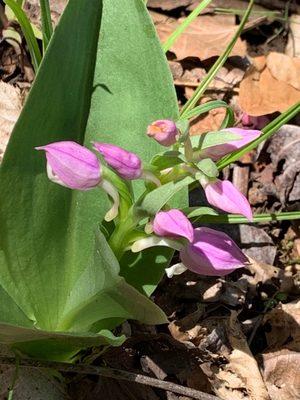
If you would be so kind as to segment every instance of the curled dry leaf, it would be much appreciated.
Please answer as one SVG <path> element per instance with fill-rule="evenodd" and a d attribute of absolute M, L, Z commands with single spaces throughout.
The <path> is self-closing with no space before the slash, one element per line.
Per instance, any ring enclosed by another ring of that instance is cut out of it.
<path fill-rule="evenodd" d="M 288 56 L 293 57 L 300 57 L 300 15 L 294 14 L 292 14 L 289 19 L 289 32 L 288 41 L 285 52 Z"/>
<path fill-rule="evenodd" d="M 278 172 L 275 181 L 276 191 L 281 201 L 284 205 L 288 201 L 295 201 L 300 200 L 300 176 L 299 172 L 300 168 L 300 128 L 293 125 L 284 125 L 279 130 L 271 139 L 267 151 L 270 155 L 274 170 Z"/>
<path fill-rule="evenodd" d="M 26 0 L 24 4 L 24 9 L 27 15 L 32 23 L 40 28 L 41 28 L 40 20 L 41 16 L 40 5 L 40 1 L 38 0 Z M 63 12 L 65 7 L 67 4 L 67 0 L 56 0 L 50 2 L 51 16 L 52 21 L 56 26 L 58 22 L 60 17 Z"/>
<path fill-rule="evenodd" d="M 278 53 L 271 53 L 266 57 L 263 56 L 253 59 L 253 64 L 246 73 L 240 85 L 239 104 L 243 111 L 252 116 L 259 116 L 276 112 L 282 112 L 300 100 L 300 89 L 299 85 L 300 65 L 299 59 L 291 58 L 285 55 L 278 55 Z M 284 61 L 284 68 L 281 67 Z"/>
<path fill-rule="evenodd" d="M 173 10 L 180 7 L 183 7 L 191 5 L 194 1 L 195 0 L 148 0 L 147 2 L 147 6 L 151 8 L 159 8 L 163 10 Z"/>
<path fill-rule="evenodd" d="M 247 341 L 241 329 L 240 324 L 237 319 L 237 313 L 233 312 L 227 323 L 227 332 L 228 340 L 233 350 L 227 358 L 229 364 L 224 364 L 216 375 L 216 379 L 213 386 L 217 395 L 224 399 L 230 400 L 235 399 L 268 400 L 270 399 L 256 361 L 251 352 L 248 346 Z"/>
<path fill-rule="evenodd" d="M 22 98 L 21 93 L 19 89 L 9 84 L 0 81 L 0 163 L 1 161 L 8 142 L 10 135 L 15 123 L 18 118 L 22 108 Z"/>
<path fill-rule="evenodd" d="M 262 354 L 262 372 L 271 400 L 293 400 L 300 399 L 300 352 L 292 351 L 287 349 L 278 350 L 278 351 Z"/>
<path fill-rule="evenodd" d="M 300 332 L 299 328 L 300 322 L 300 301 L 296 301 L 290 303 L 284 304 L 280 304 L 275 308 L 265 315 L 264 319 L 264 323 L 268 328 L 266 334 L 268 346 L 269 349 L 278 349 L 284 347 L 291 350 L 300 351 Z"/>
<path fill-rule="evenodd" d="M 250 262 L 246 267 L 253 275 L 252 279 L 248 279 L 250 285 L 255 285 L 255 286 L 259 283 L 265 283 L 270 281 L 275 278 L 279 279 L 282 274 L 282 270 L 281 269 L 271 265 L 261 262 L 259 262 L 249 257 L 248 258 Z"/>
<path fill-rule="evenodd" d="M 235 16 L 223 15 L 208 16 L 198 16 L 180 36 L 171 48 L 171 50 L 179 60 L 188 57 L 197 57 L 203 60 L 220 55 L 226 48 L 237 28 L 235 24 Z M 172 32 L 182 23 L 181 19 L 177 20 L 168 21 L 165 23 L 156 24 L 158 34 L 162 42 L 165 42 Z M 245 56 L 246 52 L 246 44 L 239 38 L 231 54 L 233 56 Z"/>

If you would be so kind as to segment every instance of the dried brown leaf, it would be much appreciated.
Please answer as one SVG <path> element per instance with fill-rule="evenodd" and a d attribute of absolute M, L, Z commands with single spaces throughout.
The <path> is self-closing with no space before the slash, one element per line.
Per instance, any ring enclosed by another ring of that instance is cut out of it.
<path fill-rule="evenodd" d="M 271 400 L 293 400 L 300 399 L 300 353 L 298 352 L 283 349 L 278 351 L 262 354 L 262 372 Z"/>
<path fill-rule="evenodd" d="M 220 55 L 228 45 L 236 30 L 235 20 L 234 16 L 226 15 L 227 16 L 221 15 L 210 16 L 206 15 L 197 17 L 190 25 L 180 36 L 170 50 L 175 53 L 178 60 L 188 57 L 197 57 L 203 60 Z M 160 23 L 156 25 L 159 36 L 162 42 L 165 42 L 172 32 L 179 26 L 182 21 L 180 20 L 175 20 L 164 23 Z M 231 54 L 233 56 L 239 56 L 243 57 L 246 53 L 246 44 L 239 38 Z"/>
<path fill-rule="evenodd" d="M 268 326 L 268 330 L 266 334 L 268 346 L 269 349 L 279 349 L 283 346 L 288 349 L 293 350 L 300 351 L 300 332 L 299 328 L 300 322 L 300 301 L 297 301 L 285 304 L 280 304 L 275 308 L 271 310 L 268 314 L 266 314 L 263 321 Z"/>
<path fill-rule="evenodd" d="M 300 15 L 294 14 L 292 14 L 289 19 L 289 34 L 288 41 L 285 52 L 288 56 L 293 57 L 300 57 Z"/>
<path fill-rule="evenodd" d="M 257 363 L 248 346 L 247 341 L 241 329 L 240 324 L 237 319 L 237 314 L 233 312 L 228 322 L 227 329 L 228 339 L 233 350 L 227 358 L 229 363 L 222 366 L 224 367 L 216 374 L 216 380 L 214 388 L 217 394 L 225 400 L 226 399 L 230 400 L 234 399 L 269 400 L 269 396 L 258 367 Z"/>
<path fill-rule="evenodd" d="M 300 63 L 291 63 L 281 68 L 285 73 L 276 74 L 280 79 L 287 78 L 288 82 L 280 80 L 273 76 L 275 68 L 274 67 L 273 73 L 268 67 L 268 56 L 266 60 L 266 65 L 262 70 L 258 70 L 254 65 L 250 67 L 240 85 L 239 104 L 243 111 L 252 116 L 259 116 L 272 113 L 277 111 L 282 112 L 300 100 L 300 91 L 290 84 L 288 83 L 292 81 L 294 85 L 296 79 L 288 78 L 290 73 L 294 77 L 296 68 L 298 76 L 300 72 Z M 264 61 L 260 56 L 259 61 L 260 69 L 261 69 Z M 270 60 L 277 57 L 273 52 Z"/>
<path fill-rule="evenodd" d="M 9 84 L 0 81 L 0 163 L 1 161 L 8 142 L 10 135 L 15 123 L 18 118 L 22 108 L 22 97 L 19 89 Z"/>
<path fill-rule="evenodd" d="M 280 81 L 284 82 L 299 90 L 300 90 L 300 58 L 292 58 L 286 55 L 281 53 L 271 52 L 267 57 L 266 62 L 269 69 L 273 77 Z"/>

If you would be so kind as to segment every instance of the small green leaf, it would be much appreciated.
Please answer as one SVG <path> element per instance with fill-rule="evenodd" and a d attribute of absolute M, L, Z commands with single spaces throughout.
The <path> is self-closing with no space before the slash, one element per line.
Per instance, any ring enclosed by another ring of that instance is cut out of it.
<path fill-rule="evenodd" d="M 207 176 L 211 178 L 214 178 L 218 176 L 219 172 L 217 167 L 215 163 L 209 158 L 205 159 L 204 159 L 197 163 L 197 167 Z"/>
<path fill-rule="evenodd" d="M 134 213 L 140 217 L 152 216 L 156 214 L 163 206 L 171 200 L 174 195 L 192 183 L 195 179 L 191 177 L 186 177 L 176 182 L 170 182 L 155 189 L 146 195 L 135 204 L 134 209 Z"/>
<path fill-rule="evenodd" d="M 192 136 L 191 139 L 193 147 L 199 149 L 199 150 L 203 150 L 210 147 L 224 144 L 230 141 L 238 140 L 242 138 L 240 135 L 224 130 L 215 132 L 214 131 L 205 133 L 198 136 Z"/>
<path fill-rule="evenodd" d="M 170 168 L 176 165 L 183 163 L 182 155 L 180 152 L 176 151 L 168 151 L 161 154 L 155 155 L 151 161 L 151 164 L 156 167 L 161 171 L 167 168 Z"/>

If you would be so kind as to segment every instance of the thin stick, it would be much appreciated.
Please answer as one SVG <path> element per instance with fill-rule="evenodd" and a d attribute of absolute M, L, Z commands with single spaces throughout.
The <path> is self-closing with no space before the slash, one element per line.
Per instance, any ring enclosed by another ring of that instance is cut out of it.
<path fill-rule="evenodd" d="M 222 400 L 215 396 L 193 389 L 169 382 L 149 377 L 142 374 L 138 374 L 116 369 L 83 364 L 70 364 L 62 362 L 47 361 L 31 359 L 17 359 L 13 357 L 8 357 L 0 356 L 0 364 L 5 365 L 15 365 L 18 360 L 19 366 L 46 369 L 54 369 L 65 372 L 92 375 L 96 375 L 119 380 L 124 380 L 142 384 L 161 389 L 189 397 L 193 399 L 204 400 Z"/>

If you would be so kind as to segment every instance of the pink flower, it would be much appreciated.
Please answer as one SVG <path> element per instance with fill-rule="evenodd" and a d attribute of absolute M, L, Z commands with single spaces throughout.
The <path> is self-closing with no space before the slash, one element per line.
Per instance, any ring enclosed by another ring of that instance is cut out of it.
<path fill-rule="evenodd" d="M 72 141 L 63 141 L 59 142 L 55 142 L 44 146 L 36 147 L 37 150 L 43 150 L 46 152 L 47 166 L 47 172 L 50 180 L 61 185 L 72 189 L 85 190 L 91 189 L 97 186 L 101 180 L 101 165 L 95 154 L 86 148 Z"/>
<path fill-rule="evenodd" d="M 226 180 L 222 181 L 217 179 L 214 182 L 206 184 L 204 188 L 207 200 L 212 205 L 220 209 L 229 213 L 238 214 L 243 214 L 250 222 L 253 219 L 250 205 L 248 201 L 244 195 L 238 191 L 235 187 L 230 181 Z"/>
<path fill-rule="evenodd" d="M 160 144 L 164 146 L 168 147 L 176 143 L 177 139 L 176 139 L 178 132 L 176 125 L 172 120 L 157 120 L 148 126 L 147 131 L 147 135 L 150 137 L 154 139 Z"/>
<path fill-rule="evenodd" d="M 198 274 L 212 276 L 223 276 L 232 272 L 236 269 L 245 266 L 248 260 L 233 240 L 227 234 L 205 227 L 194 229 L 194 241 L 186 246 L 180 253 L 181 260 L 184 266 L 190 270 Z"/>
<path fill-rule="evenodd" d="M 94 142 L 94 148 L 101 153 L 105 160 L 108 165 L 114 169 L 123 178 L 127 180 L 132 180 L 140 178 L 142 174 L 142 163 L 140 158 L 135 154 L 115 145 L 104 143 Z"/>
<path fill-rule="evenodd" d="M 194 231 L 192 225 L 186 216 L 180 211 L 176 209 L 174 209 L 167 211 L 162 211 L 157 213 L 154 219 L 153 226 L 154 233 L 159 236 L 166 236 L 172 238 L 184 237 L 185 238 L 192 242 L 194 237 Z"/>
<path fill-rule="evenodd" d="M 218 160 L 224 156 L 246 145 L 261 135 L 261 130 L 251 130 L 236 128 L 227 128 L 223 130 L 239 135 L 241 139 L 232 140 L 227 143 L 213 146 L 205 149 L 201 152 L 201 156 L 204 157 L 210 158 L 214 161 Z"/>

